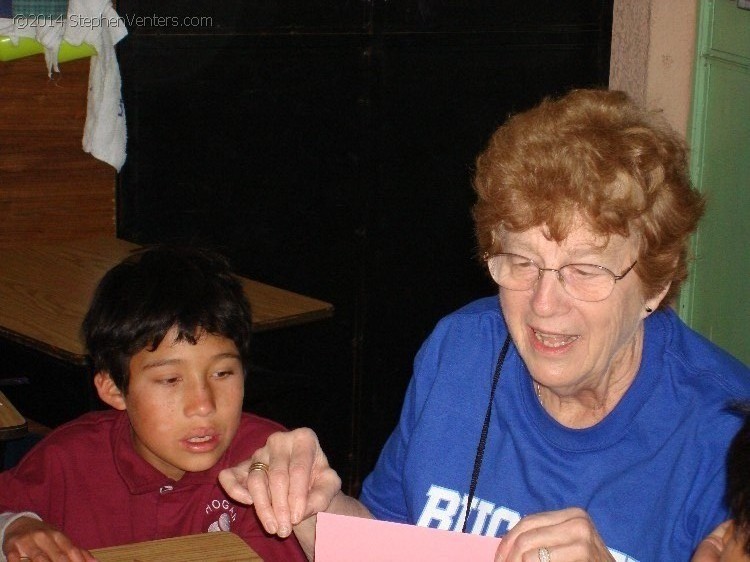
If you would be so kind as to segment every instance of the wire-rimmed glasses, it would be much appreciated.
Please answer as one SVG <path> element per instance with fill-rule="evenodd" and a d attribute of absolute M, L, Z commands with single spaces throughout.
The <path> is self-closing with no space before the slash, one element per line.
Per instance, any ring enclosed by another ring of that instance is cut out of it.
<path fill-rule="evenodd" d="M 558 280 L 569 295 L 578 300 L 590 302 L 602 301 L 609 297 L 614 289 L 615 283 L 625 277 L 633 268 L 638 261 L 633 262 L 621 275 L 617 275 L 605 267 L 593 264 L 577 263 L 566 264 L 558 269 L 540 267 L 531 259 L 520 255 L 509 253 L 499 253 L 487 258 L 487 264 L 491 275 L 495 282 L 502 288 L 515 291 L 523 291 L 532 289 L 541 278 L 543 272 L 550 271 L 555 272 Z"/>

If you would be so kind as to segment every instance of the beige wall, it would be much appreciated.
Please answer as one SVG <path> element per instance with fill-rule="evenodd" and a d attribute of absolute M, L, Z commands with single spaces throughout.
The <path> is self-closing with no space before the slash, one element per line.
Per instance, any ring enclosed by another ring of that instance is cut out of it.
<path fill-rule="evenodd" d="M 625 90 L 637 101 L 646 107 L 663 110 L 666 117 L 677 130 L 686 134 L 689 120 L 695 47 L 697 0 L 614 0 L 611 70 L 609 88 Z"/>

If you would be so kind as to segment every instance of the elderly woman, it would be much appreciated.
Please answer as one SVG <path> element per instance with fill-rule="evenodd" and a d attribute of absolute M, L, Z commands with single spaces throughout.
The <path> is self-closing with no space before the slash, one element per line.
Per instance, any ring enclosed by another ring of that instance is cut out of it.
<path fill-rule="evenodd" d="M 400 420 L 357 500 L 344 495 L 313 434 L 309 429 L 276 435 L 247 462 L 221 474 L 226 490 L 240 501 L 253 501 L 267 531 L 284 535 L 293 531 L 312 552 L 312 514 L 323 510 L 487 535 L 504 536 L 495 559 L 505 561 L 688 561 L 699 542 L 728 516 L 723 500 L 726 449 L 742 421 L 724 407 L 732 400 L 750 395 L 750 370 L 683 324 L 669 305 L 686 276 L 689 239 L 703 211 L 704 201 L 689 183 L 685 145 L 658 115 L 640 110 L 621 92 L 580 90 L 510 118 L 494 135 L 477 161 L 475 221 L 480 253 L 500 295 L 479 300 L 442 319 L 418 353 Z"/>

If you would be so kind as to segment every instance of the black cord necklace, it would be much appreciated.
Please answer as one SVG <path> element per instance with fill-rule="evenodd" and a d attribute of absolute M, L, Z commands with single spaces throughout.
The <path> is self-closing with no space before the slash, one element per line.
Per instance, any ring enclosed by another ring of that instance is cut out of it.
<path fill-rule="evenodd" d="M 472 503 L 475 493 L 484 453 L 491 415 L 493 401 L 500 374 L 511 340 L 510 336 L 508 333 L 501 349 L 496 366 L 494 371 L 489 400 L 479 442 L 477 448 L 470 484 L 466 507 L 465 517 L 462 529 L 463 534 L 467 532 L 467 525 Z"/>

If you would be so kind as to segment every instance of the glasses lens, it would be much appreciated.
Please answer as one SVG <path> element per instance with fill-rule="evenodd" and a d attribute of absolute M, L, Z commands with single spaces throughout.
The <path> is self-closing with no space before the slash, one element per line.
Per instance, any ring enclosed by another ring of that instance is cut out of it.
<path fill-rule="evenodd" d="M 615 278 L 613 274 L 603 267 L 589 264 L 570 264 L 561 268 L 559 272 L 567 292 L 576 299 L 593 302 L 606 299 L 612 292 L 615 282 Z"/>
<path fill-rule="evenodd" d="M 616 280 L 614 274 L 604 267 L 591 264 L 570 264 L 561 268 L 557 273 L 566 292 L 575 299 L 592 302 L 604 300 L 612 293 Z M 488 265 L 491 276 L 499 286 L 509 290 L 525 291 L 534 287 L 539 278 L 540 268 L 528 258 L 513 254 L 497 254 L 488 260 Z"/>
<path fill-rule="evenodd" d="M 539 276 L 539 268 L 531 261 L 525 257 L 512 254 L 499 254 L 494 256 L 489 260 L 488 264 L 491 275 L 496 283 L 503 288 L 511 290 L 527 290 L 533 287 Z"/>

